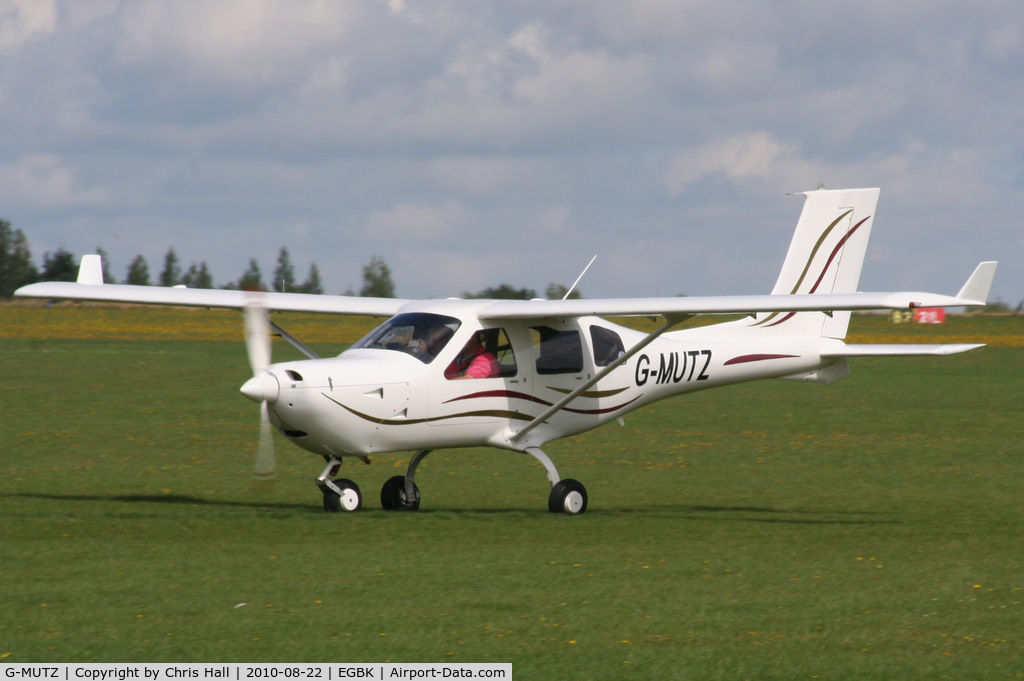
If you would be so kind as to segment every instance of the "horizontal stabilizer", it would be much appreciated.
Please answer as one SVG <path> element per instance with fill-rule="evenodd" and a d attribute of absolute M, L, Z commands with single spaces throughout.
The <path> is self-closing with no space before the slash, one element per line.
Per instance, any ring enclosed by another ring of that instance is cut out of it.
<path fill-rule="evenodd" d="M 832 349 L 826 350 L 821 353 L 821 357 L 869 357 L 902 356 L 949 355 L 964 352 L 985 346 L 983 344 L 851 344 Z"/>

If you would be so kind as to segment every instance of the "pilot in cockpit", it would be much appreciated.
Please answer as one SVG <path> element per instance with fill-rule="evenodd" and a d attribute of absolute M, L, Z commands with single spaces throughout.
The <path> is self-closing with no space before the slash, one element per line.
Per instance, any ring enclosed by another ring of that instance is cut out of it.
<path fill-rule="evenodd" d="M 455 333 L 450 326 L 439 324 L 426 333 L 426 338 L 419 338 L 414 341 L 415 345 L 414 350 L 416 354 L 423 355 L 419 357 L 428 363 L 440 352 Z"/>

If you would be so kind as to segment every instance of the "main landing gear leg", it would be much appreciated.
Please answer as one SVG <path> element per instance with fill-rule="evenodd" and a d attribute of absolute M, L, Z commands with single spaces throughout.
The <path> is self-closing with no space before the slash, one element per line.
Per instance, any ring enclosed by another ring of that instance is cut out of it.
<path fill-rule="evenodd" d="M 381 505 L 386 510 L 418 510 L 420 503 L 420 493 L 414 479 L 416 469 L 422 461 L 432 450 L 424 449 L 416 452 L 409 462 L 405 476 L 395 476 L 386 481 L 381 490 Z"/>
<path fill-rule="evenodd" d="M 552 488 L 549 498 L 549 511 L 553 513 L 564 513 L 572 515 L 576 515 L 584 513 L 587 507 L 588 499 L 586 490 L 582 483 L 573 479 L 560 479 L 556 468 L 551 460 L 539 447 L 528 447 L 524 451 L 541 463 L 546 469 L 548 478 Z"/>
<path fill-rule="evenodd" d="M 328 463 L 321 475 L 316 479 L 316 483 L 323 494 L 323 506 L 325 511 L 330 513 L 345 512 L 352 512 L 361 508 L 362 500 L 361 493 L 357 485 L 352 481 L 344 478 L 334 479 L 342 464 L 342 460 L 338 457 L 324 457 Z"/>

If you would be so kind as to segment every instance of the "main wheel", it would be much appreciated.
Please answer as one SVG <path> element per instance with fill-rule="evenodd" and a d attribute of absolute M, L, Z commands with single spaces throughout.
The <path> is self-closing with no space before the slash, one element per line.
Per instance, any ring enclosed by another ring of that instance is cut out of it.
<path fill-rule="evenodd" d="M 341 495 L 329 488 L 324 491 L 323 498 L 323 506 L 325 511 L 333 513 L 342 512 L 352 512 L 358 510 L 361 506 L 362 500 L 361 493 L 357 484 L 349 479 L 337 479 L 332 482 L 343 491 Z"/>
<path fill-rule="evenodd" d="M 406 478 L 403 476 L 394 476 L 386 481 L 382 487 L 380 496 L 382 507 L 386 510 L 418 510 L 420 503 L 420 493 L 417 486 L 413 482 L 413 496 L 410 500 L 407 496 L 405 486 Z"/>
<path fill-rule="evenodd" d="M 553 513 L 564 513 L 572 515 L 583 514 L 587 508 L 588 498 L 586 490 L 582 483 L 573 479 L 563 479 L 554 485 L 549 496 L 549 511 Z"/>

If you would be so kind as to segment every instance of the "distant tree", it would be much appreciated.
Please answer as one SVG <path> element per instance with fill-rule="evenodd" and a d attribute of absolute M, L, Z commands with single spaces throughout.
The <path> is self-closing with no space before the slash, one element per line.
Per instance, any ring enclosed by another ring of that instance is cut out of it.
<path fill-rule="evenodd" d="M 1010 305 L 1000 299 L 1002 298 L 998 298 L 994 301 L 989 301 L 984 309 L 984 313 L 993 314 L 1004 314 L 1010 312 Z"/>
<path fill-rule="evenodd" d="M 563 299 L 568 289 L 566 286 L 550 282 L 545 291 L 545 297 L 549 300 L 556 300 Z M 578 289 L 575 289 L 569 294 L 568 299 L 580 299 L 582 296 Z"/>
<path fill-rule="evenodd" d="M 394 285 L 392 281 L 390 269 L 380 256 L 373 256 L 368 264 L 363 267 L 363 285 L 359 295 L 365 297 L 372 297 L 391 298 L 395 297 Z"/>
<path fill-rule="evenodd" d="M 490 299 L 506 299 L 527 300 L 532 299 L 537 297 L 536 292 L 532 289 L 527 288 L 517 289 L 508 284 L 502 284 L 496 287 L 490 287 L 482 290 L 475 294 L 463 294 L 463 297 L 469 298 Z"/>
<path fill-rule="evenodd" d="M 318 294 L 324 294 L 319 271 L 315 263 L 312 263 L 310 267 L 309 273 L 305 282 L 299 287 L 299 291 L 303 293 Z"/>
<path fill-rule="evenodd" d="M 21 230 L 12 230 L 9 222 L 0 219 L 0 297 L 11 297 L 14 291 L 24 285 L 33 283 L 39 279 L 39 273 L 33 264 L 27 240 Z"/>
<path fill-rule="evenodd" d="M 276 269 L 275 268 L 272 284 L 274 290 L 285 291 L 298 288 L 295 278 L 294 268 L 291 262 L 290 255 L 286 247 L 282 247 L 279 252 Z"/>
<path fill-rule="evenodd" d="M 107 253 L 104 249 L 97 247 L 95 250 L 96 254 L 100 255 L 101 261 L 102 274 L 104 283 L 108 283 L 111 284 L 116 283 L 109 270 L 109 257 Z"/>
<path fill-rule="evenodd" d="M 267 290 L 263 282 L 261 271 L 257 262 L 255 259 L 250 259 L 248 268 L 237 283 L 236 288 L 242 290 Z"/>
<path fill-rule="evenodd" d="M 175 286 L 181 283 L 182 276 L 181 269 L 178 258 L 173 248 L 170 248 L 165 256 L 164 266 L 159 278 L 160 286 L 169 287 Z"/>
<path fill-rule="evenodd" d="M 128 268 L 125 283 L 125 284 L 146 286 L 151 285 L 148 265 L 144 257 L 140 254 L 133 259 Z"/>
<path fill-rule="evenodd" d="M 212 274 L 209 270 L 207 263 L 203 260 L 200 264 L 197 279 L 196 277 L 195 287 L 211 289 L 215 288 Z"/>
<path fill-rule="evenodd" d="M 197 265 L 193 262 L 188 270 L 182 278 L 182 282 L 187 288 L 213 289 L 214 287 L 212 276 L 208 269 L 207 263 L 204 261 Z"/>
<path fill-rule="evenodd" d="M 59 248 L 54 254 L 45 253 L 43 260 L 43 270 L 41 276 L 42 281 L 61 281 L 72 282 L 76 280 L 78 271 L 74 255 L 63 248 Z"/>

